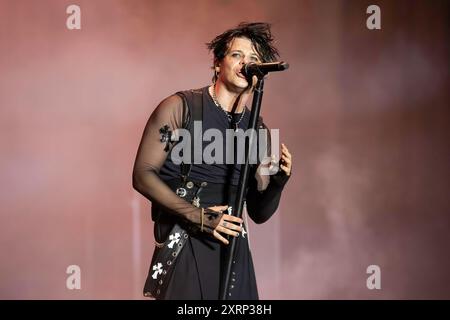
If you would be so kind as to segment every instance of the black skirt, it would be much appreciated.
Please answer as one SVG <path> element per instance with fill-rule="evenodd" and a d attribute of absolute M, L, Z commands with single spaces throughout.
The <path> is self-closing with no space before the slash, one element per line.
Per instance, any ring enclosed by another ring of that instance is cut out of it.
<path fill-rule="evenodd" d="M 173 227 L 177 223 L 184 227 L 189 236 L 173 264 L 171 274 L 165 281 L 165 289 L 155 299 L 176 300 L 185 300 L 196 299 L 217 300 L 220 296 L 220 286 L 224 273 L 225 259 L 228 247 L 208 234 L 196 232 L 175 216 L 165 212 L 153 202 L 152 207 L 152 215 L 155 222 L 155 240 L 159 243 L 165 242 Z M 236 247 L 232 267 L 232 273 L 230 277 L 230 287 L 228 299 L 233 300 L 258 300 L 258 295 L 254 267 L 246 233 L 242 232 L 236 239 Z M 234 205 L 236 194 L 236 186 L 208 183 L 198 195 L 200 199 L 200 206 L 205 208 L 217 205 Z M 183 186 L 187 193 L 184 199 L 191 201 L 200 183 L 194 181 L 194 186 L 190 188 Z M 174 191 L 181 185 L 179 180 L 165 181 Z M 148 284 L 153 271 L 151 263 L 144 293 L 148 291 Z M 155 247 L 153 259 L 160 249 Z M 247 228 L 244 223 L 243 228 Z"/>

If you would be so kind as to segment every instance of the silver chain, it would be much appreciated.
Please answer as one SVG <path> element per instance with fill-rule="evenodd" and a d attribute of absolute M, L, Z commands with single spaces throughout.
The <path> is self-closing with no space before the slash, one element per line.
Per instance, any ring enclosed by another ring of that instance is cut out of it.
<path fill-rule="evenodd" d="M 229 123 L 231 123 L 233 121 L 233 117 L 221 106 L 217 99 L 215 91 L 215 83 L 214 86 L 212 88 L 212 97 L 214 102 L 216 106 L 222 110 L 227 117 Z M 237 128 L 237 126 L 242 120 L 244 116 L 246 109 L 245 111 L 245 107 L 243 111 L 241 114 L 240 119 L 236 122 L 234 124 Z"/>

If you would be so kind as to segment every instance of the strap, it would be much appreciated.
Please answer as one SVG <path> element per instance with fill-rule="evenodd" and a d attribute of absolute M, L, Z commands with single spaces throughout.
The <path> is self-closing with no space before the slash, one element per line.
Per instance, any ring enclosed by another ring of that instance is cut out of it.
<path fill-rule="evenodd" d="M 185 129 L 189 129 L 191 140 L 191 160 L 189 164 L 181 163 L 180 169 L 183 182 L 185 182 L 189 175 L 191 170 L 192 164 L 194 160 L 194 121 L 202 121 L 203 117 L 203 95 L 201 89 L 190 89 L 192 90 L 176 92 L 176 94 L 183 98 L 184 108 L 188 112 L 187 119 L 183 126 Z"/>
<path fill-rule="evenodd" d="M 155 249 L 149 271 L 144 288 L 144 296 L 157 298 L 164 297 L 168 282 L 171 277 L 174 268 L 174 264 L 185 244 L 188 239 L 188 234 L 180 225 L 175 224 L 163 246 Z"/>

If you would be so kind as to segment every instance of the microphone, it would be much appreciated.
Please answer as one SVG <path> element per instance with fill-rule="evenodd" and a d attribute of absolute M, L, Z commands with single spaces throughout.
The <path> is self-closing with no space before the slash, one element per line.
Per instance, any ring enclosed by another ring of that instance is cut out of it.
<path fill-rule="evenodd" d="M 244 65 L 241 70 L 242 74 L 247 78 L 251 78 L 253 75 L 262 76 L 263 76 L 270 72 L 282 71 L 287 69 L 289 68 L 289 64 L 285 62 L 281 62 L 259 63 L 255 63 L 251 62 Z"/>

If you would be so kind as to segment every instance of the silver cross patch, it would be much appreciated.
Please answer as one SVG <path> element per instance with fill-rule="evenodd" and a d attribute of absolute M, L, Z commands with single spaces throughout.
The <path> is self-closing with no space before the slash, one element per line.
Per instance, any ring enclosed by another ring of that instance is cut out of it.
<path fill-rule="evenodd" d="M 158 264 L 153 265 L 152 269 L 155 271 L 152 275 L 152 278 L 154 279 L 158 278 L 156 277 L 163 272 L 162 268 L 162 264 L 160 263 L 156 263 Z"/>
<path fill-rule="evenodd" d="M 180 238 L 180 232 L 179 234 L 178 232 L 173 235 L 171 235 L 169 236 L 169 240 L 171 240 L 171 241 L 168 245 L 169 248 L 173 248 L 173 246 L 174 244 L 179 242 Z"/>

